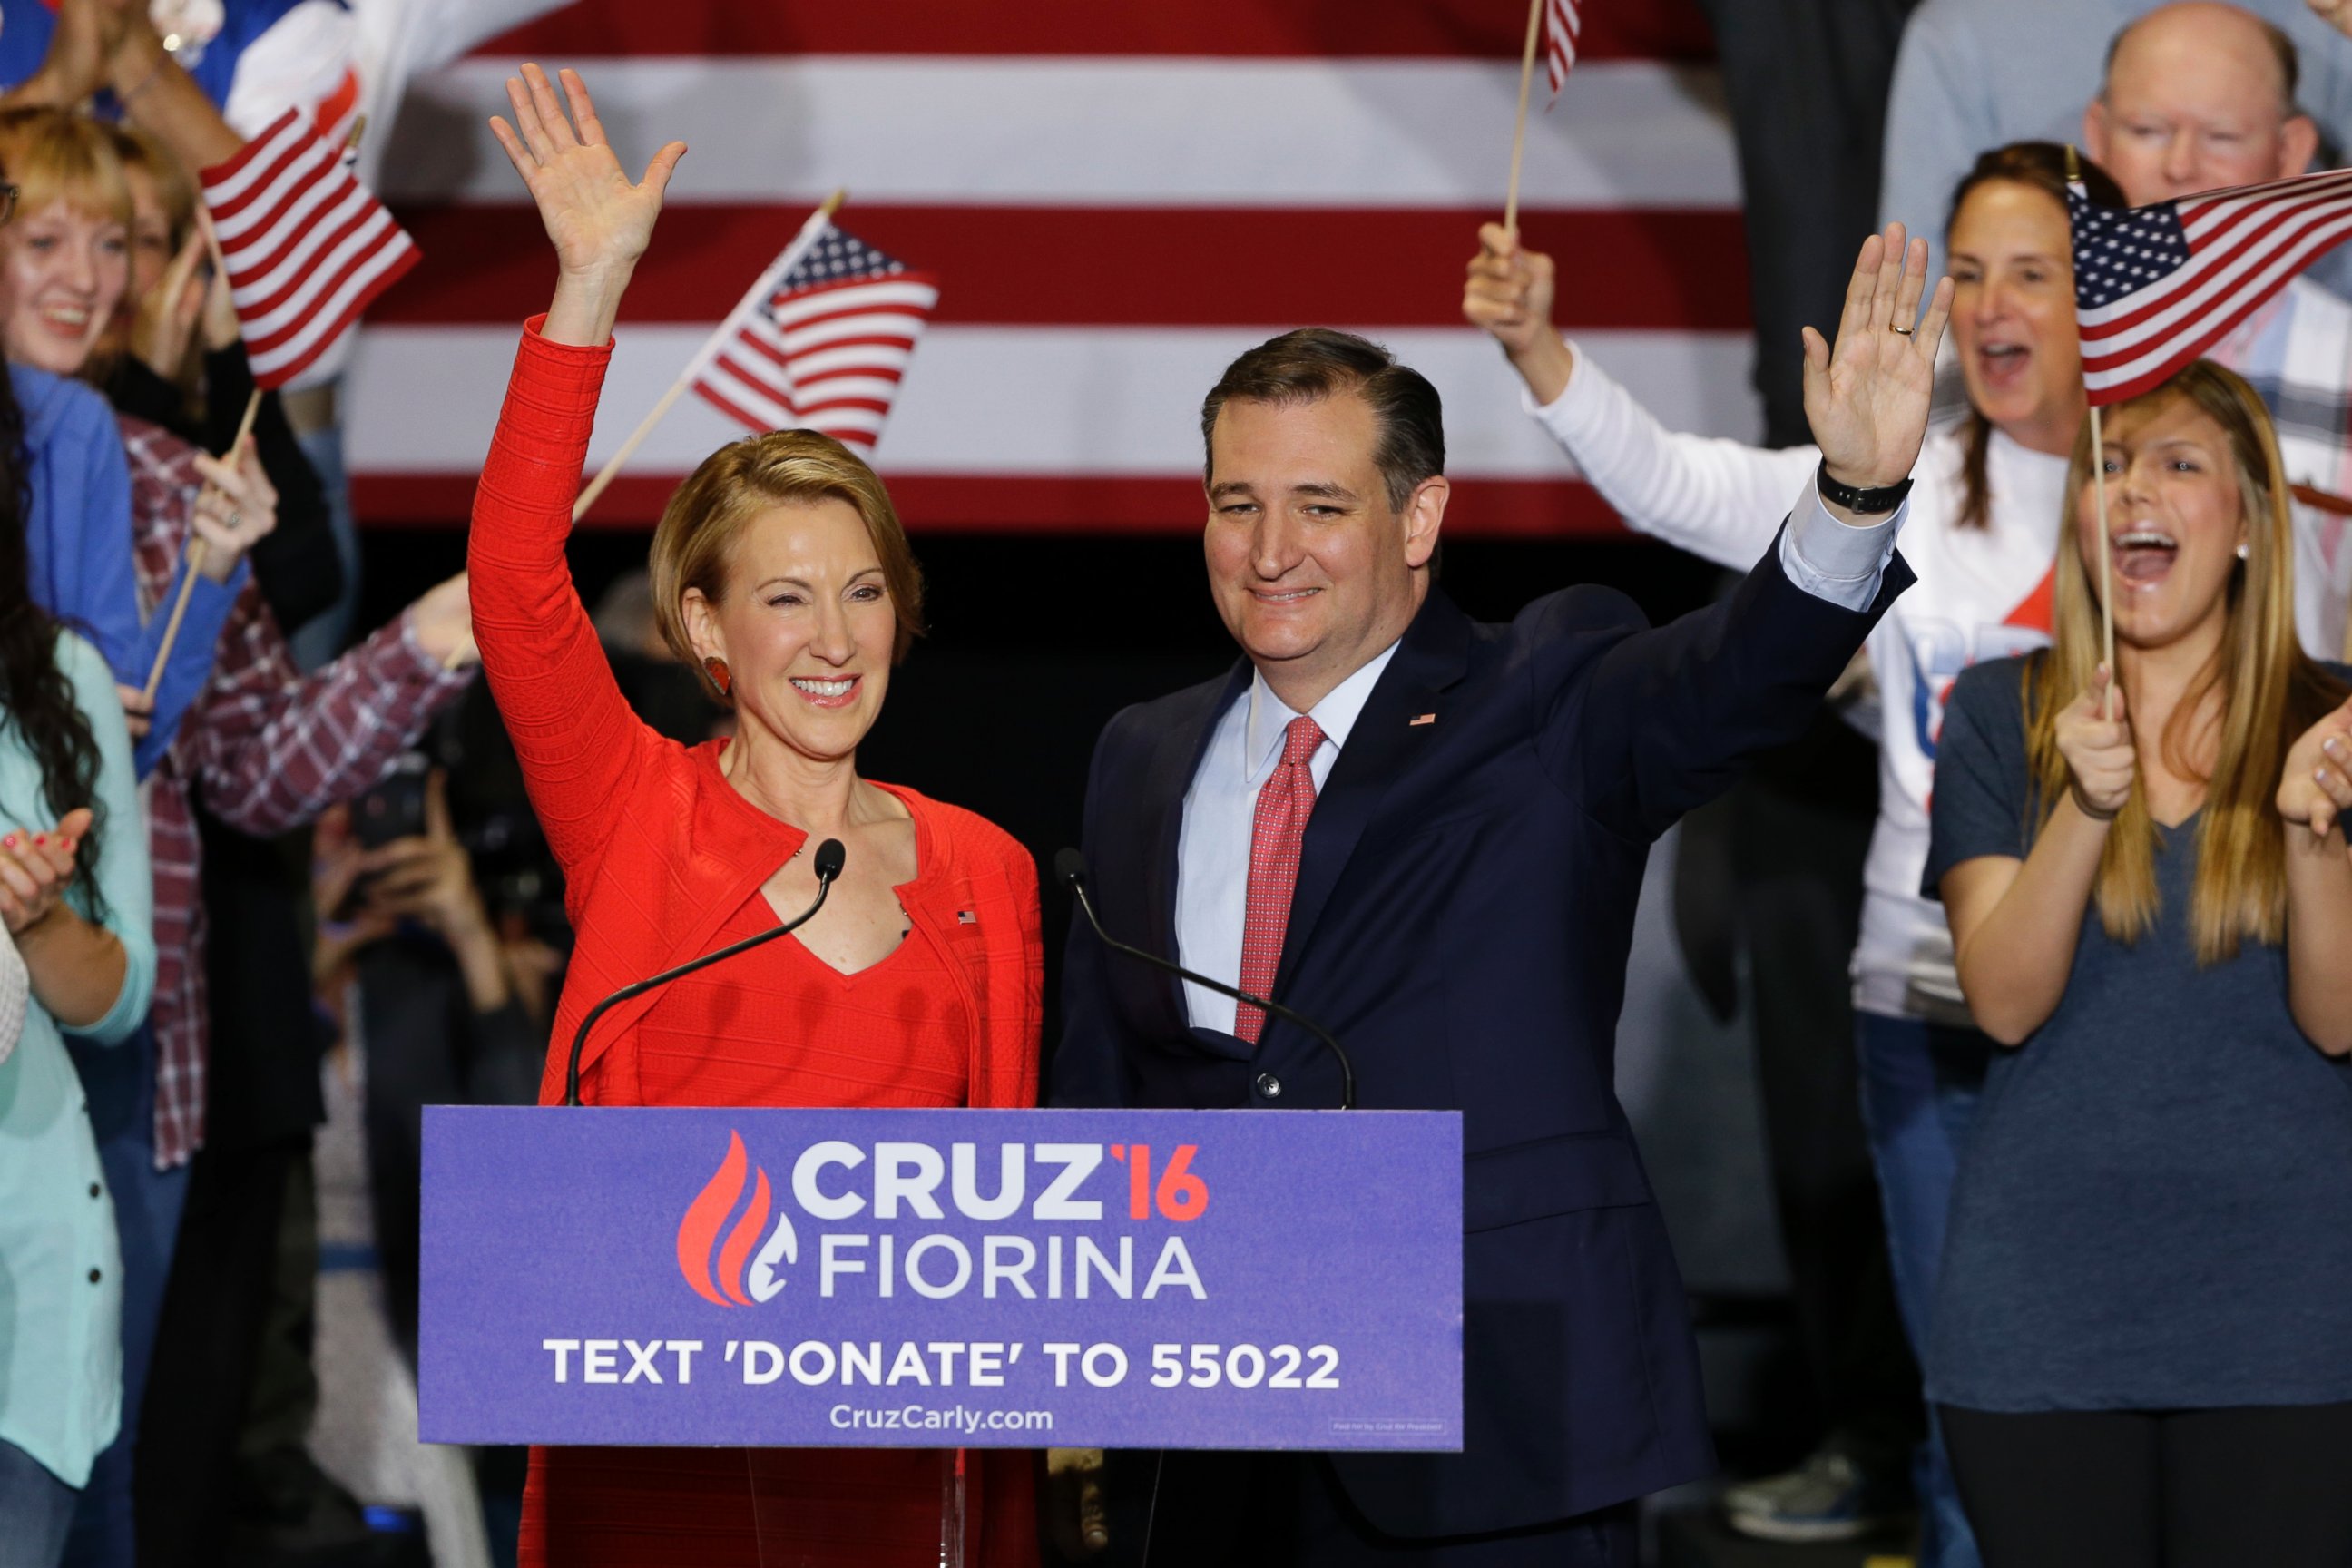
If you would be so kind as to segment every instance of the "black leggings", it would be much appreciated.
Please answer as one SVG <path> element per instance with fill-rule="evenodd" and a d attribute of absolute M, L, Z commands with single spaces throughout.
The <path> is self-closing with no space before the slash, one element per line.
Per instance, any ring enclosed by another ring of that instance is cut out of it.
<path fill-rule="evenodd" d="M 2352 1565 L 2352 1403 L 2173 1412 L 2068 1412 L 1996 1414 L 1945 1405 L 1938 1408 L 1953 1470 L 1987 1568 L 2343 1568 Z"/>

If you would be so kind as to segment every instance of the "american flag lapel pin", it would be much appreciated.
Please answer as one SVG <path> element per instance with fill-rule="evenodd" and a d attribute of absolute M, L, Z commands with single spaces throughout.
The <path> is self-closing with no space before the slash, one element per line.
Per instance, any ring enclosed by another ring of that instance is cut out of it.
<path fill-rule="evenodd" d="M 969 910 L 959 910 L 957 916 L 959 924 L 971 925 L 977 923 L 977 918 L 976 911 Z"/>
<path fill-rule="evenodd" d="M 1410 720 L 1408 727 L 1417 727 L 1433 724 L 1437 715 L 1433 711 L 1416 716 Z"/>

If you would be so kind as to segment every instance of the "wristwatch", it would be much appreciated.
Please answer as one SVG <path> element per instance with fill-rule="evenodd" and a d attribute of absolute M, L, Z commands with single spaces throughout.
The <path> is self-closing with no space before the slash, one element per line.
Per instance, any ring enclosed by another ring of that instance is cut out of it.
<path fill-rule="evenodd" d="M 1862 515 L 1877 515 L 1894 512 L 1912 489 L 1912 479 L 1907 476 L 1895 485 L 1867 489 L 1853 487 L 1837 481 L 1828 474 L 1825 458 L 1817 469 L 1817 487 L 1823 500 Z"/>

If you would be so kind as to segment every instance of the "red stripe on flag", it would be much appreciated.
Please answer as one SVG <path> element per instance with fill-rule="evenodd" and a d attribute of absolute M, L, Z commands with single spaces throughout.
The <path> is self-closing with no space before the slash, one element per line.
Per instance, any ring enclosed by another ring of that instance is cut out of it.
<path fill-rule="evenodd" d="M 970 0 L 889 0 L 889 4 L 789 5 L 773 0 L 582 0 L 487 43 L 476 55 L 498 58 L 712 55 L 1172 56 L 1225 58 L 1357 57 L 1518 59 L 1527 26 L 1527 0 L 1448 0 L 1436 5 L 1331 4 L 1329 0 L 1153 0 L 1149 4 L 1106 4 L 1101 0 L 1025 0 L 1018 5 L 988 5 Z M 1580 58 L 1703 60 L 1714 58 L 1713 36 L 1693 0 L 1643 0 L 1593 7 L 1578 42 Z"/>
<path fill-rule="evenodd" d="M 1197 535 L 1206 512 L 1198 478 L 961 475 L 883 475 L 901 517 L 917 531 Z M 1452 538 L 1630 538 L 1613 510 L 1589 486 L 1570 479 L 1455 479 L 1445 526 Z M 362 521 L 379 527 L 458 525 L 469 515 L 477 477 L 470 474 L 362 474 L 353 476 L 354 500 Z M 615 480 L 583 525 L 591 528 L 642 528 L 656 520 L 680 476 L 623 475 Z"/>
<path fill-rule="evenodd" d="M 1144 208 L 860 206 L 850 209 L 858 235 L 891 254 L 916 257 L 946 282 L 934 321 L 957 324 L 1288 327 L 1313 321 L 1366 326 L 1458 326 L 1463 268 L 1476 248 L 1475 229 L 1495 213 L 1470 209 Z M 1560 258 L 1559 319 L 1563 329 L 1745 331 L 1750 323 L 1743 227 L 1736 210 L 1524 211 L 1526 242 Z M 543 233 L 529 206 L 404 208 L 397 215 L 428 255 L 413 279 L 369 318 L 379 324 L 512 324 L 546 307 L 548 287 Z M 680 205 L 665 212 L 660 234 L 638 268 L 624 318 L 631 322 L 718 322 L 775 255 L 805 211 L 772 205 Z M 1086 257 L 1087 265 L 1055 267 L 1051 287 L 1040 287 L 1039 258 Z"/>

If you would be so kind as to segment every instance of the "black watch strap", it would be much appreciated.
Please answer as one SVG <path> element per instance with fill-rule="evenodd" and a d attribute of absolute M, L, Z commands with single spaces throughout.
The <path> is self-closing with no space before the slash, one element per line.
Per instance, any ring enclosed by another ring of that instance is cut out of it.
<path fill-rule="evenodd" d="M 1817 486 L 1822 499 L 1858 514 L 1879 515 L 1894 512 L 1908 494 L 1913 481 L 1908 476 L 1893 486 L 1865 489 L 1843 484 L 1829 476 L 1825 460 L 1817 468 Z"/>

